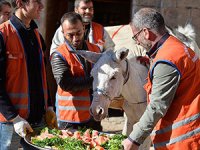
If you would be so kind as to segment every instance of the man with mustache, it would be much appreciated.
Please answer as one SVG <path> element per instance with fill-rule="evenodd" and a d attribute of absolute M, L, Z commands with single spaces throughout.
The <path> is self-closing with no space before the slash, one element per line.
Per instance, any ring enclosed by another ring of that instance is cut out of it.
<path fill-rule="evenodd" d="M 11 4 L 7 1 L 5 0 L 1 0 L 0 3 L 0 24 L 6 21 L 10 18 L 12 9 L 11 6 Z"/>
<path fill-rule="evenodd" d="M 60 129 L 64 129 L 72 127 L 78 130 L 78 126 L 84 127 L 85 126 L 93 129 L 102 130 L 100 123 L 95 121 L 90 114 L 89 110 L 91 102 L 91 94 L 90 90 L 92 87 L 92 77 L 90 77 L 90 72 L 93 65 L 78 55 L 71 52 L 81 50 L 87 50 L 91 51 L 100 52 L 99 47 L 84 40 L 84 27 L 83 23 L 82 18 L 78 13 L 70 12 L 63 15 L 61 19 L 61 25 L 63 34 L 66 42 L 61 45 L 53 52 L 51 56 L 51 60 L 52 70 L 57 83 L 56 108 L 58 123 Z"/>
<path fill-rule="evenodd" d="M 89 42 L 99 46 L 102 52 L 108 49 L 113 50 L 115 45 L 114 43 L 107 32 L 102 25 L 92 21 L 94 14 L 94 9 L 92 0 L 75 0 L 74 5 L 74 11 L 79 14 L 80 14 L 83 20 L 83 22 L 85 30 L 84 35 L 84 39 L 89 41 Z M 60 26 L 55 33 L 54 38 L 53 36 L 52 44 L 50 50 L 50 54 L 60 45 L 64 43 L 64 37 L 62 31 L 61 26 Z"/>

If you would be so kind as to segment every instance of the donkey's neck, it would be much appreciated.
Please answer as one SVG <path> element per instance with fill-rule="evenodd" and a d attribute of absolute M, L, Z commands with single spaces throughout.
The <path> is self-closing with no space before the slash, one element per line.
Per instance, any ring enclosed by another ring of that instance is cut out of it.
<path fill-rule="evenodd" d="M 146 93 L 143 87 L 146 82 L 147 75 L 148 73 L 148 69 L 144 66 L 137 62 L 136 58 L 134 57 L 130 57 L 132 58 L 128 58 L 129 66 L 130 66 L 129 73 L 129 78 L 126 83 L 127 84 L 124 84 L 122 89 L 122 93 L 121 93 L 124 98 L 128 101 L 133 102 L 131 103 L 136 103 L 144 101 L 146 101 Z M 122 67 L 123 72 L 127 71 L 126 70 L 126 62 L 124 61 L 123 60 Z"/>

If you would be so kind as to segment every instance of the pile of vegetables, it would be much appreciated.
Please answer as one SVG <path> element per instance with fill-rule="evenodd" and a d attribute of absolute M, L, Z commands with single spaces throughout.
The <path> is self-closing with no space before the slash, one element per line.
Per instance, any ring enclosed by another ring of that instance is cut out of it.
<path fill-rule="evenodd" d="M 81 129 L 77 131 L 73 132 L 65 130 L 51 129 L 50 129 L 46 127 L 40 131 L 38 135 L 31 137 L 31 143 L 39 147 L 43 148 L 59 150 L 118 150 L 122 149 L 122 147 L 121 142 L 127 137 L 121 134 L 116 134 L 111 136 L 107 134 L 102 134 L 95 130 L 87 129 L 85 130 Z"/>

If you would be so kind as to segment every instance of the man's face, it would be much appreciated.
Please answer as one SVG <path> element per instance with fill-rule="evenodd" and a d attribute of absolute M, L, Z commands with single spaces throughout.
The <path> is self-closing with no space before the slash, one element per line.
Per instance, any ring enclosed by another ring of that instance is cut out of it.
<path fill-rule="evenodd" d="M 23 3 L 24 7 L 23 12 L 26 18 L 27 17 L 29 19 L 39 19 L 40 17 L 41 12 L 44 7 L 43 2 L 42 4 L 42 0 L 30 0 L 27 2 Z"/>
<path fill-rule="evenodd" d="M 2 11 L 0 13 L 0 23 L 2 23 L 8 20 L 9 20 L 9 19 L 11 15 L 11 7 L 8 5 L 2 5 Z"/>
<path fill-rule="evenodd" d="M 63 35 L 64 33 L 65 38 L 69 43 L 70 44 L 76 49 L 81 49 L 82 47 L 83 40 L 84 36 L 84 28 L 82 23 L 79 19 L 75 24 L 70 23 L 68 20 L 65 20 L 62 25 Z"/>
<path fill-rule="evenodd" d="M 93 3 L 91 2 L 86 3 L 82 1 L 79 3 L 79 4 L 78 8 L 75 8 L 75 12 L 81 15 L 82 18 L 84 23 L 90 23 L 92 21 L 94 13 Z"/>
<path fill-rule="evenodd" d="M 151 49 L 152 45 L 150 41 L 149 40 L 145 38 L 144 31 L 144 29 L 139 30 L 136 28 L 135 27 L 132 23 L 131 25 L 132 33 L 133 33 L 133 37 L 132 37 L 135 42 L 139 45 L 140 45 L 146 49 L 147 51 Z"/>

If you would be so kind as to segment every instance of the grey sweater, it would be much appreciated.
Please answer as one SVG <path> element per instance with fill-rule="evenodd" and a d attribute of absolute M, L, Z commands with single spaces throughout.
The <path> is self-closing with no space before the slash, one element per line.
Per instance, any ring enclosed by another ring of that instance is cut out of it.
<path fill-rule="evenodd" d="M 136 142 L 140 144 L 142 144 L 144 141 L 150 134 L 157 123 L 166 113 L 172 102 L 174 98 L 175 93 L 180 81 L 180 76 L 175 68 L 167 64 L 159 63 L 155 68 L 154 70 L 152 84 L 152 89 L 150 97 L 150 102 L 147 107 L 146 110 L 140 119 L 139 122 L 134 125 L 133 130 L 129 136 L 129 139 Z"/>

